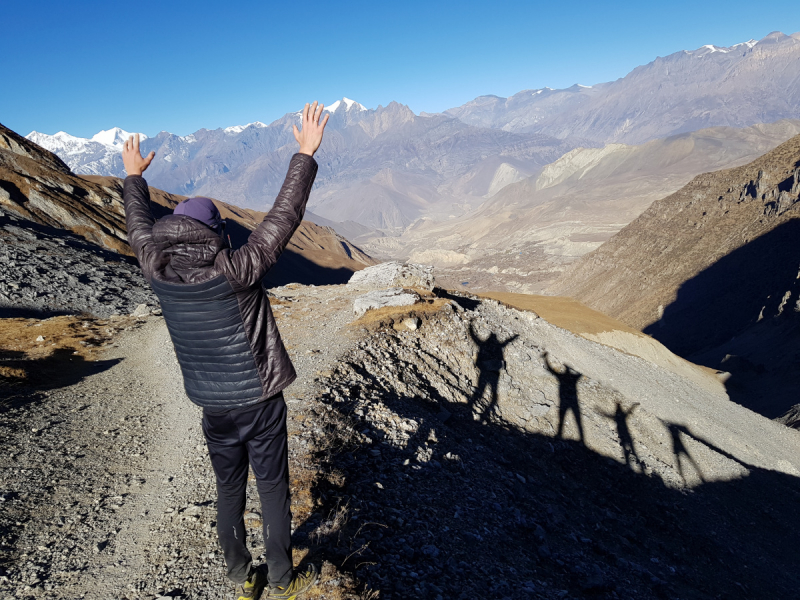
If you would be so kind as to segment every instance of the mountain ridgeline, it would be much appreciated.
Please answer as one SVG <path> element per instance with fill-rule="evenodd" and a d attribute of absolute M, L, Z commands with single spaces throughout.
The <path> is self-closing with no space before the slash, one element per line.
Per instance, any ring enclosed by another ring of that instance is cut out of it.
<path fill-rule="evenodd" d="M 707 45 L 693 51 L 680 51 L 638 67 L 621 79 L 592 86 L 577 85 L 562 90 L 544 89 L 523 91 L 508 98 L 484 96 L 446 112 L 469 124 L 518 132 L 534 132 L 561 138 L 569 136 L 587 139 L 599 144 L 616 143 L 638 144 L 654 139 L 714 126 L 739 127 L 797 117 L 800 109 L 800 75 L 795 67 L 800 57 L 800 33 L 789 35 L 774 31 L 759 41 L 752 40 L 729 47 Z"/>
<path fill-rule="evenodd" d="M 525 90 L 509 98 L 484 96 L 440 114 L 415 113 L 397 101 L 373 110 L 346 99 L 333 104 L 326 137 L 317 156 L 320 168 L 309 210 L 333 222 L 348 222 L 395 235 L 422 218 L 443 221 L 468 213 L 504 187 L 537 174 L 542 168 L 576 147 L 594 147 L 612 143 L 640 144 L 646 141 L 715 126 L 744 127 L 800 117 L 800 77 L 795 66 L 800 60 L 800 33 L 789 36 L 776 32 L 762 39 L 728 47 L 705 46 L 697 50 L 678 52 L 636 68 L 618 81 L 558 90 Z M 283 166 L 296 147 L 291 130 L 300 113 L 290 113 L 269 124 L 255 123 L 180 136 L 164 131 L 143 141 L 143 151 L 155 151 L 158 157 L 148 173 L 151 184 L 177 194 L 212 196 L 246 208 L 262 209 L 272 201 L 281 183 Z M 33 131 L 28 137 L 59 154 L 77 173 L 124 176 L 113 129 L 85 141 L 62 133 L 50 137 Z"/>
<path fill-rule="evenodd" d="M 308 209 L 323 217 L 337 222 L 352 221 L 374 228 L 397 233 L 424 214 L 462 214 L 481 202 L 491 186 L 498 155 L 512 167 L 512 180 L 528 176 L 580 143 L 537 134 L 520 134 L 469 126 L 447 115 L 419 116 L 396 102 L 370 111 L 341 101 L 329 119 L 323 144 L 316 156 L 320 168 Z M 148 181 L 156 186 L 179 194 L 215 197 L 246 208 L 262 209 L 270 205 L 283 181 L 285 166 L 296 149 L 292 128 L 300 113 L 291 113 L 268 125 L 259 123 L 210 131 L 203 129 L 185 137 L 163 132 L 142 142 L 142 152 L 156 151 L 156 159 L 148 170 Z M 44 136 L 35 132 L 28 137 L 60 153 L 77 172 L 124 177 L 119 146 L 107 145 L 103 156 L 98 158 L 98 142 L 60 136 Z M 487 175 L 454 184 L 475 170 L 486 170 L 485 163 L 494 166 Z M 449 182 L 453 191 L 438 191 Z"/>

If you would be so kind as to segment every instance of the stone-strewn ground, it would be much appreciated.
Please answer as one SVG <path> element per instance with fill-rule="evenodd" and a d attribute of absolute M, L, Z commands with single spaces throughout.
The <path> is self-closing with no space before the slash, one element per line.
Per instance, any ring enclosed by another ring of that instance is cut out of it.
<path fill-rule="evenodd" d="M 456 296 L 435 299 L 394 312 L 380 308 L 352 324 L 353 291 L 344 286 L 274 288 L 273 308 L 300 377 L 288 390 L 296 561 L 310 560 L 323 567 L 322 582 L 309 597 L 339 598 L 714 598 L 791 597 L 797 588 L 793 520 L 800 495 L 800 435 L 730 403 L 722 392 L 687 381 L 644 360 L 576 336 L 526 312 L 509 309 L 493 301 Z M 213 478 L 199 427 L 199 412 L 183 395 L 179 372 L 162 319 L 151 316 L 143 327 L 124 333 L 92 373 L 76 374 L 77 382 L 52 391 L 18 390 L 0 410 L 2 488 L 0 492 L 0 598 L 220 598 L 230 594 L 216 540 Z M 258 497 L 251 488 L 247 516 L 255 556 L 261 543 Z"/>
<path fill-rule="evenodd" d="M 63 229 L 54 228 L 18 217 L 12 212 L 0 209 L 0 317 L 17 316 L 40 313 L 47 314 L 86 313 L 101 317 L 132 313 L 139 303 L 157 307 L 158 301 L 144 280 L 135 259 L 109 251 Z"/>

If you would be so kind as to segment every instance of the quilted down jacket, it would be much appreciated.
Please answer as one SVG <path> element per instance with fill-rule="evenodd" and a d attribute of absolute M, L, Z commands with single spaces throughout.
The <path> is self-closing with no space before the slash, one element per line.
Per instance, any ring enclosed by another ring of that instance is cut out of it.
<path fill-rule="evenodd" d="M 128 176 L 124 182 L 124 201 L 129 242 L 147 279 L 158 297 L 183 375 L 186 393 L 191 401 L 214 413 L 251 405 L 274 396 L 294 380 L 296 373 L 280 337 L 262 281 L 265 274 L 276 262 L 301 222 L 317 169 L 317 162 L 306 154 L 295 154 L 291 160 L 286 178 L 273 207 L 241 248 L 231 249 L 221 236 L 199 221 L 183 215 L 168 215 L 156 221 L 151 213 L 149 188 L 142 176 Z"/>

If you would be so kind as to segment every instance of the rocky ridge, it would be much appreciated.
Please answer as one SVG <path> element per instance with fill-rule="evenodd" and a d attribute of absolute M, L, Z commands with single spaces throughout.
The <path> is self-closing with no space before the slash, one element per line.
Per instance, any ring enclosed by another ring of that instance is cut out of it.
<path fill-rule="evenodd" d="M 137 262 L 130 257 L 105 249 L 63 229 L 40 224 L 20 217 L 0 205 L 0 317 L 85 313 L 105 318 L 112 315 L 131 314 L 140 304 L 156 311 L 159 301 L 142 276 Z"/>
<path fill-rule="evenodd" d="M 85 180 L 73 174 L 67 166 L 53 154 L 0 125 L 0 204 L 4 209 L 36 223 L 69 230 L 108 250 L 130 254 L 125 235 L 124 212 L 121 197 L 108 189 Z"/>

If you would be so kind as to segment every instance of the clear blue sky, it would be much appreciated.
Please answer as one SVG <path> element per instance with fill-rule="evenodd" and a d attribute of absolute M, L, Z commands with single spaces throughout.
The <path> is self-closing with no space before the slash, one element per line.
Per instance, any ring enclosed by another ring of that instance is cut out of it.
<path fill-rule="evenodd" d="M 758 5 L 750 1 L 599 2 L 449 1 L 366 2 L 347 0 L 338 2 L 192 1 L 65 1 L 4 0 L 0 15 L 4 29 L 0 41 L 0 122 L 24 135 L 34 130 L 52 134 L 60 130 L 84 137 L 114 126 L 153 135 L 162 129 L 183 135 L 204 127 L 210 129 L 260 120 L 268 123 L 314 99 L 329 103 L 345 95 L 371 108 L 397 100 L 416 111 L 440 112 L 484 94 L 507 96 L 524 89 L 590 84 L 617 79 L 637 66 L 673 52 L 709 44 L 727 46 L 779 30 L 789 34 L 800 30 L 800 13 L 796 0 L 773 0 Z"/>

